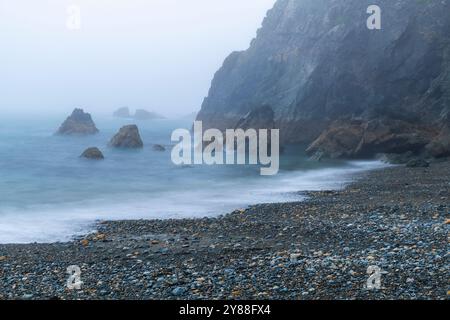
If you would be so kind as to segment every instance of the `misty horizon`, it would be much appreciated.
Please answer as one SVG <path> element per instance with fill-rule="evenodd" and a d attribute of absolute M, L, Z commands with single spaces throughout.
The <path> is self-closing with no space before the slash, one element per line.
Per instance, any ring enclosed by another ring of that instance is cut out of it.
<path fill-rule="evenodd" d="M 219 7 L 215 1 L 193 0 L 188 3 L 176 0 L 132 1 L 114 0 L 107 3 L 91 3 L 87 0 L 67 1 L 50 0 L 37 3 L 26 0 L 12 2 L 0 1 L 0 36 L 3 46 L 0 55 L 3 65 L 0 77 L 1 98 L 0 109 L 3 114 L 38 114 L 42 113 L 67 114 L 77 107 L 94 114 L 109 114 L 121 107 L 128 107 L 132 110 L 143 109 L 156 112 L 169 117 L 186 115 L 200 110 L 203 99 L 207 94 L 214 75 L 230 52 L 245 50 L 255 36 L 268 10 L 273 6 L 274 0 L 253 0 L 243 3 L 236 0 L 222 1 Z M 70 5 L 77 5 L 80 9 L 80 30 L 70 30 L 66 25 L 69 15 L 67 10 Z"/>

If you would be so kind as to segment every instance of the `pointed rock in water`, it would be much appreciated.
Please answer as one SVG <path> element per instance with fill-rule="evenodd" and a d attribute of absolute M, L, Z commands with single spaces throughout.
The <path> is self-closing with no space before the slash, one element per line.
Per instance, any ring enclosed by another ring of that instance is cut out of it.
<path fill-rule="evenodd" d="M 131 118 L 131 116 L 130 111 L 128 107 L 122 107 L 115 111 L 113 114 L 114 117 L 125 118 Z"/>
<path fill-rule="evenodd" d="M 138 128 L 136 125 L 128 125 L 121 128 L 117 134 L 110 140 L 109 146 L 119 148 L 143 148 L 143 143 L 140 136 Z"/>
<path fill-rule="evenodd" d="M 153 145 L 153 149 L 154 151 L 158 151 L 162 152 L 167 150 L 166 149 L 164 146 L 158 144 L 154 144 L 156 145 Z"/>
<path fill-rule="evenodd" d="M 82 135 L 95 134 L 99 132 L 89 113 L 85 113 L 82 109 L 76 108 L 68 118 L 64 122 L 60 127 L 57 134 L 66 135 Z"/>
<path fill-rule="evenodd" d="M 104 159 L 104 155 L 102 153 L 99 149 L 95 147 L 92 147 L 85 150 L 80 157 L 87 158 L 87 159 L 100 160 Z"/>

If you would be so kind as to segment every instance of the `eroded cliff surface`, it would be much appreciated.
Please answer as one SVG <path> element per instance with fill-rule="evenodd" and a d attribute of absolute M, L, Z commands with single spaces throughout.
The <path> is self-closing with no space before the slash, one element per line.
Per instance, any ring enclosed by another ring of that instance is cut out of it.
<path fill-rule="evenodd" d="M 269 11 L 257 36 L 246 51 L 232 53 L 215 75 L 208 95 L 205 99 L 197 119 L 203 121 L 205 128 L 212 127 L 221 129 L 233 128 L 252 111 L 268 105 L 274 110 L 275 126 L 279 128 L 283 142 L 313 143 L 309 152 L 321 151 L 331 154 L 327 149 L 331 142 L 327 139 L 342 127 L 346 128 L 346 136 L 351 131 L 358 136 L 352 137 L 351 150 L 332 150 L 335 156 L 366 156 L 376 152 L 404 151 L 403 147 L 397 150 L 389 140 L 389 134 L 400 134 L 402 139 L 393 135 L 397 142 L 406 141 L 414 148 L 431 149 L 430 142 L 445 140 L 450 110 L 450 0 L 278 0 L 273 8 Z M 381 8 L 381 30 L 368 30 L 367 25 L 367 8 L 374 3 Z M 383 142 L 372 136 L 378 132 L 382 135 Z M 370 146 L 363 144 L 369 135 Z M 350 130 L 344 125 L 345 120 L 349 122 Z M 389 146 L 391 150 L 383 150 L 383 146 Z M 366 131 L 375 125 L 377 129 Z M 360 128 L 355 127 L 356 120 Z"/>

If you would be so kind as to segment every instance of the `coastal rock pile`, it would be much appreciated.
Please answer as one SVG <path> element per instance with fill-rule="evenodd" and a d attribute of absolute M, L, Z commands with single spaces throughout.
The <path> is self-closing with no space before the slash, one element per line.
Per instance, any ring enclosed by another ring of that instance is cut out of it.
<path fill-rule="evenodd" d="M 143 148 L 143 143 L 139 133 L 138 127 L 135 125 L 128 125 L 121 128 L 117 134 L 113 137 L 109 143 L 109 146 L 119 148 Z"/>
<path fill-rule="evenodd" d="M 76 108 L 68 118 L 66 119 L 57 132 L 57 134 L 64 135 L 82 135 L 95 134 L 99 132 L 89 113 L 85 113 L 82 109 Z"/>

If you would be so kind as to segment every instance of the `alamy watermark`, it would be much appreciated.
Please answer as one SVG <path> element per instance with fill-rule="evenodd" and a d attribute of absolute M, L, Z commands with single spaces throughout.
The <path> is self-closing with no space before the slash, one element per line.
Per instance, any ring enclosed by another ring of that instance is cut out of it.
<path fill-rule="evenodd" d="M 79 266 L 75 265 L 72 265 L 67 268 L 66 273 L 69 274 L 66 284 L 67 289 L 72 290 L 81 290 L 81 287 L 83 283 L 81 280 L 81 270 Z"/>
<path fill-rule="evenodd" d="M 378 290 L 382 289 L 381 278 L 382 274 L 386 273 L 382 271 L 380 267 L 371 265 L 372 266 L 368 266 L 367 273 L 369 276 L 368 280 L 367 278 L 366 288 L 369 290 Z"/>
<path fill-rule="evenodd" d="M 193 139 L 190 131 L 186 129 L 177 129 L 172 133 L 171 140 L 174 142 L 178 142 L 172 150 L 171 157 L 173 163 L 177 165 L 190 165 L 194 164 L 219 165 L 242 165 L 249 164 L 265 166 L 260 168 L 260 175 L 276 175 L 279 170 L 279 129 L 229 129 L 225 130 L 225 138 L 222 131 L 215 129 L 209 129 L 203 132 L 203 126 L 201 121 L 195 121 L 193 128 Z"/>
<path fill-rule="evenodd" d="M 377 5 L 370 5 L 367 9 L 367 13 L 371 15 L 369 17 L 367 20 L 367 28 L 370 30 L 381 30 L 381 8 Z"/>
<path fill-rule="evenodd" d="M 71 5 L 67 7 L 67 16 L 66 25 L 67 29 L 71 30 L 72 31 L 81 29 L 81 10 L 79 6 L 77 5 Z"/>

